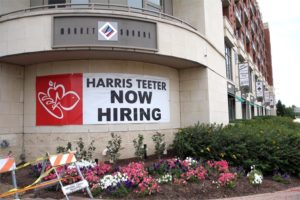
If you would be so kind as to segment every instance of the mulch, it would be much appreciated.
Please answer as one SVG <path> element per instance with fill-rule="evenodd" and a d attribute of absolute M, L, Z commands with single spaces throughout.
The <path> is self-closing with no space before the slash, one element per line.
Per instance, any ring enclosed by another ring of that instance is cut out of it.
<path fill-rule="evenodd" d="M 142 198 L 136 194 L 132 192 L 127 197 L 121 199 L 142 199 L 146 200 L 177 199 L 210 199 L 221 198 L 236 197 L 257 194 L 263 193 L 267 193 L 279 191 L 294 187 L 300 187 L 300 179 L 293 177 L 291 179 L 291 183 L 287 184 L 279 183 L 272 180 L 272 177 L 264 177 L 263 184 L 257 187 L 250 185 L 246 177 L 242 177 L 237 180 L 236 187 L 232 189 L 228 188 L 218 187 L 212 184 L 209 180 L 199 183 L 190 183 L 186 186 L 180 186 L 172 184 L 161 185 L 161 192 L 157 194 L 149 196 L 146 196 Z M 16 172 L 17 177 L 18 187 L 21 188 L 31 184 L 35 181 L 35 177 L 33 176 L 31 168 L 27 167 L 28 168 L 21 169 Z M 55 191 L 52 186 L 52 190 L 46 189 L 41 189 L 36 197 L 44 199 L 47 198 L 60 199 L 64 197 L 61 191 Z M 6 192 L 8 189 L 12 188 L 11 183 L 11 175 L 7 173 L 5 174 L 1 174 L 0 179 L 0 193 Z M 21 197 L 24 198 L 34 198 L 35 196 L 32 190 L 22 194 Z M 118 162 L 118 165 L 125 165 L 132 161 L 136 161 L 136 159 L 126 159 Z M 146 166 L 151 164 L 155 161 L 155 157 L 149 157 L 145 163 Z M 84 197 L 82 193 L 71 194 L 77 196 Z M 105 195 L 97 198 L 112 198 Z"/>

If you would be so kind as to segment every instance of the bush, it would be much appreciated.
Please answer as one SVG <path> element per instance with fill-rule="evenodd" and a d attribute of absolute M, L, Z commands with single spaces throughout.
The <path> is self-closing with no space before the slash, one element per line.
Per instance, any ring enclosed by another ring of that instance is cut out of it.
<path fill-rule="evenodd" d="M 145 155 L 146 151 L 146 149 L 144 147 L 144 139 L 143 135 L 139 134 L 138 133 L 138 138 L 135 138 L 133 141 L 134 146 L 135 150 L 135 156 L 141 159 L 142 161 Z"/>
<path fill-rule="evenodd" d="M 152 136 L 152 139 L 155 144 L 155 154 L 158 155 L 158 159 L 160 159 L 166 149 L 166 145 L 164 137 L 165 135 L 158 132 Z"/>
<path fill-rule="evenodd" d="M 300 176 L 300 124 L 294 123 L 291 118 L 275 117 L 262 117 L 251 120 L 243 121 L 239 121 L 235 124 L 224 127 L 214 124 L 211 125 L 199 124 L 185 128 L 179 130 L 175 137 L 173 147 L 176 153 L 181 157 L 191 156 L 197 158 L 205 159 L 222 160 L 224 159 L 229 161 L 231 165 L 243 167 L 245 169 L 249 169 L 251 165 L 256 165 L 265 174 L 272 174 L 273 169 L 277 169 L 283 172 Z"/>
<path fill-rule="evenodd" d="M 122 140 L 121 136 L 117 135 L 118 134 L 111 133 L 111 140 L 108 141 L 108 145 L 106 146 L 109 159 L 113 162 L 112 163 L 116 164 L 116 163 L 119 158 L 121 154 L 119 152 L 124 148 L 122 147 L 121 146 Z"/>

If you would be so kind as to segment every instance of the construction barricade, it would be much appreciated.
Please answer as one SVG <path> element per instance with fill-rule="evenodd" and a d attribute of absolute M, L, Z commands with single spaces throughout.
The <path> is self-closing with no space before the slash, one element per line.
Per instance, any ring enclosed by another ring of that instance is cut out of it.
<path fill-rule="evenodd" d="M 15 171 L 16 169 L 16 164 L 14 158 L 8 157 L 6 158 L 4 158 L 0 159 L 0 174 L 3 173 L 11 172 L 12 177 L 12 181 L 14 189 L 12 190 L 17 190 L 17 186 L 16 175 Z M 15 195 L 14 193 L 15 199 L 19 199 L 18 194 L 19 193 L 15 193 Z"/>
<path fill-rule="evenodd" d="M 10 158 L 5 160 L 8 161 L 3 161 L 4 165 L 0 161 L 0 173 L 11 171 L 13 179 L 13 185 L 15 188 L 7 192 L 0 194 L 0 198 L 15 195 L 15 198 L 19 198 L 18 193 L 30 190 L 35 190 L 35 192 L 40 188 L 44 188 L 50 185 L 59 183 L 61 189 L 67 200 L 70 200 L 68 195 L 74 192 L 85 189 L 87 192 L 90 198 L 93 198 L 88 182 L 84 178 L 76 162 L 75 152 L 71 152 L 69 153 L 54 155 L 50 155 L 47 153 L 45 158 L 39 158 L 32 162 L 25 163 L 17 168 L 16 167 L 14 160 Z M 42 169 L 39 178 L 30 185 L 23 188 L 17 189 L 15 170 L 26 167 L 37 161 L 42 161 Z M 60 173 L 59 175 L 56 168 L 60 166 L 70 165 L 70 163 L 74 165 L 77 171 L 79 176 L 81 177 L 81 181 L 68 185 L 63 185 L 62 179 L 63 181 L 67 177 L 62 178 Z M 43 179 L 51 173 L 53 170 L 56 175 L 56 178 L 49 181 L 43 182 Z M 49 170 L 45 171 L 47 164 L 51 164 L 51 168 Z M 4 160 L 5 159 L 1 159 L 1 161 Z"/>

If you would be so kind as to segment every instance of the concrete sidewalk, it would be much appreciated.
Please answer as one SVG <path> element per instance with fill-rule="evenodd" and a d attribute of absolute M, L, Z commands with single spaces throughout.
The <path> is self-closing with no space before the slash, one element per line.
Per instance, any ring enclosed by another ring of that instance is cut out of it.
<path fill-rule="evenodd" d="M 231 198 L 226 198 L 221 200 L 299 200 L 300 200 L 300 187 L 295 187 L 297 188 L 291 188 L 287 190 L 275 192 L 273 193 L 267 193 L 255 195 L 239 197 Z M 220 200 L 222 199 L 218 199 Z"/>

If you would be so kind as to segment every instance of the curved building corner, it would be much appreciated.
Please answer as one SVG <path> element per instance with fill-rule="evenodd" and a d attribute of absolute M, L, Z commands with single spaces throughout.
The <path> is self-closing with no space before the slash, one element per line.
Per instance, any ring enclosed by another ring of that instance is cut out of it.
<path fill-rule="evenodd" d="M 118 0 L 1 0 L 0 7 L 0 141 L 7 141 L 9 146 L 1 149 L 1 156 L 11 151 L 16 155 L 24 154 L 28 160 L 41 156 L 46 152 L 55 152 L 57 146 L 77 141 L 80 137 L 87 144 L 95 140 L 97 158 L 104 159 L 102 152 L 105 148 L 112 132 L 119 134 L 122 138 L 122 158 L 134 157 L 134 150 L 132 140 L 140 134 L 144 136 L 148 149 L 148 154 L 154 154 L 154 145 L 151 138 L 156 132 L 165 134 L 167 145 L 171 145 L 177 129 L 198 123 L 229 123 L 230 113 L 229 85 L 233 87 L 235 101 L 240 84 L 229 79 L 226 67 L 226 48 L 231 28 L 224 27 L 228 22 L 223 17 L 224 1 L 198 0 L 183 1 L 179 0 Z M 238 44 L 233 34 L 233 44 Z M 240 53 L 239 59 L 248 55 Z M 261 80 L 269 80 L 261 74 Z M 241 52 L 236 47 L 236 53 Z"/>

